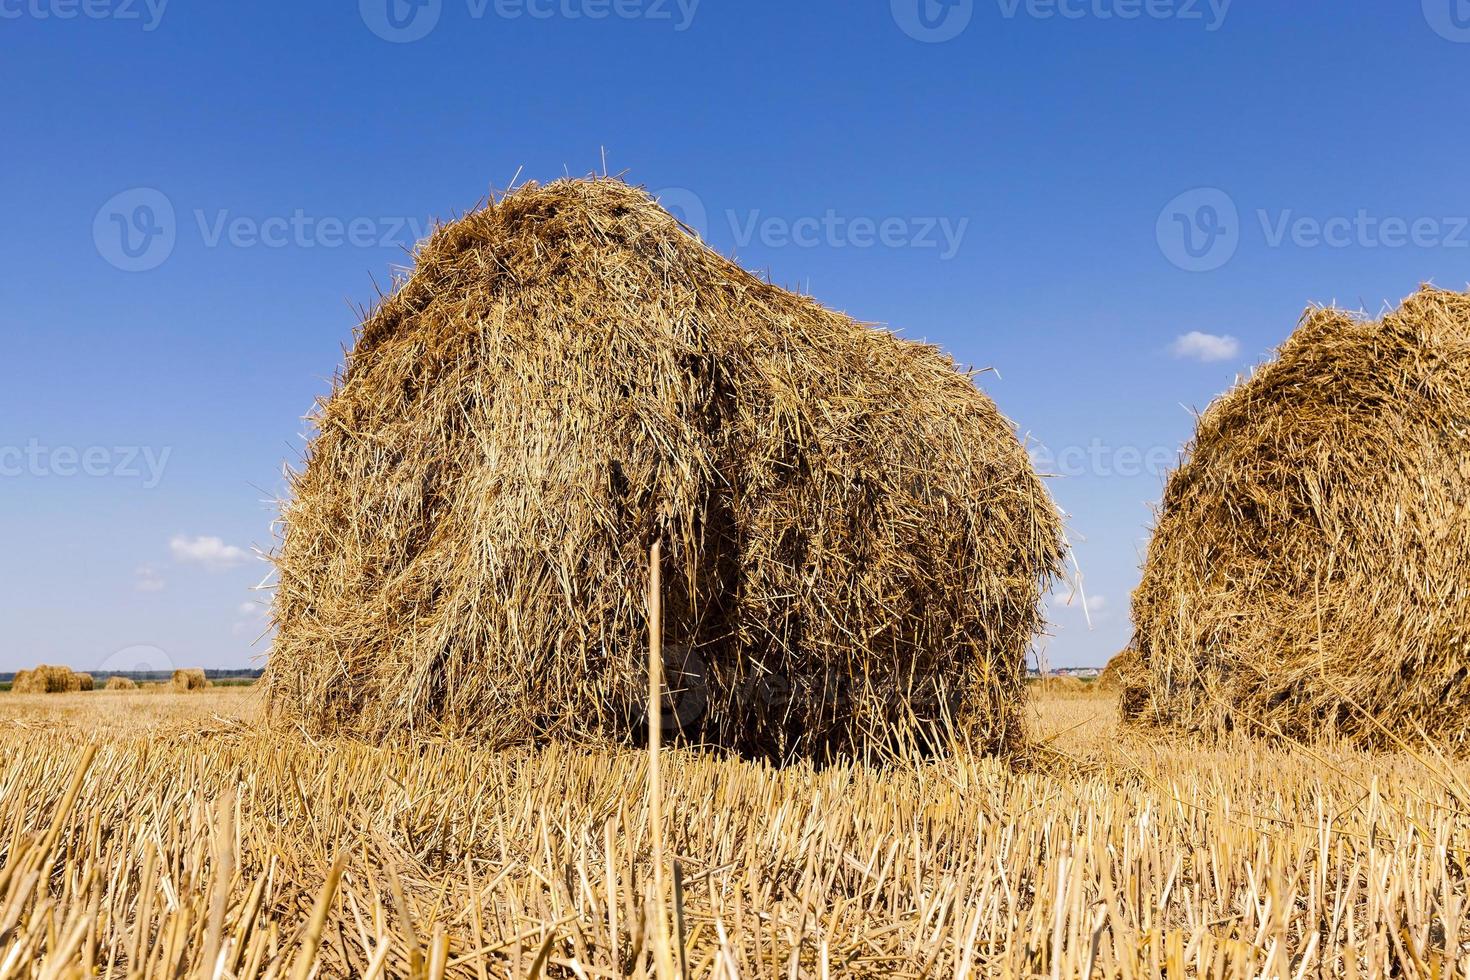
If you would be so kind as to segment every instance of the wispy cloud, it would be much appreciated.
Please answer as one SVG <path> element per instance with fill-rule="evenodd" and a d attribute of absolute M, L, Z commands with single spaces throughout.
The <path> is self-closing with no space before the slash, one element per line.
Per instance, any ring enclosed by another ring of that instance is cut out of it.
<path fill-rule="evenodd" d="M 134 574 L 135 578 L 134 587 L 136 591 L 144 593 L 155 593 L 164 591 L 166 583 L 152 565 L 144 565 L 137 568 Z"/>
<path fill-rule="evenodd" d="M 236 546 L 226 544 L 221 538 L 212 536 L 188 537 L 179 534 L 171 539 L 169 545 L 174 560 L 184 563 L 201 565 L 212 572 L 237 567 L 249 559 L 248 552 Z"/>
<path fill-rule="evenodd" d="M 1218 335 L 1195 331 L 1191 331 L 1176 338 L 1169 349 L 1175 358 L 1190 359 L 1208 363 L 1232 359 L 1238 356 L 1240 348 L 1238 339 L 1229 335 Z"/>
<path fill-rule="evenodd" d="M 236 635 L 242 635 L 259 636 L 266 628 L 269 616 L 269 608 L 265 604 L 257 602 L 243 602 L 236 608 L 236 619 L 233 630 Z"/>

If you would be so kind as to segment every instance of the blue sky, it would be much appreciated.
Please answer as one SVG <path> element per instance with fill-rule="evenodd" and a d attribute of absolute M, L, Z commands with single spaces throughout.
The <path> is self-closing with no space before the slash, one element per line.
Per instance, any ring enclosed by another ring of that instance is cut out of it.
<path fill-rule="evenodd" d="M 1045 654 L 1053 665 L 1100 664 L 1127 640 L 1127 604 L 1164 474 L 1201 407 L 1285 338 L 1308 302 L 1380 309 L 1427 280 L 1462 289 L 1470 279 L 1469 124 L 1470 0 L 1381 3 L 1143 0 L 394 0 L 230 4 L 177 0 L 0 0 L 0 200 L 7 220 L 0 238 L 0 533 L 0 671 L 45 661 L 89 667 L 160 663 L 242 667 L 263 653 L 259 583 L 283 467 L 301 452 L 301 417 L 326 389 L 358 317 L 428 222 L 470 209 L 494 186 L 606 169 L 658 191 L 723 252 L 834 307 L 941 345 L 964 364 L 995 368 L 981 383 L 1036 444 L 1064 508 L 1094 615 L 1056 600 Z"/>

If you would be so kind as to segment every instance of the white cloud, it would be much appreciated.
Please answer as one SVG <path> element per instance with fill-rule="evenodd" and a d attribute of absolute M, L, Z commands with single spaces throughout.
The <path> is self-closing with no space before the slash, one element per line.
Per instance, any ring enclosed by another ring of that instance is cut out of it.
<path fill-rule="evenodd" d="M 166 583 L 159 575 L 156 569 L 150 565 L 145 565 L 137 568 L 134 573 L 135 577 L 134 587 L 136 591 L 146 593 L 154 593 L 163 591 L 166 587 Z"/>
<path fill-rule="evenodd" d="M 1228 335 L 1217 335 L 1196 331 L 1192 331 L 1176 338 L 1169 349 L 1175 358 L 1198 360 L 1202 362 L 1215 362 L 1234 358 L 1239 354 L 1240 346 L 1238 339 Z"/>
<path fill-rule="evenodd" d="M 237 618 L 232 630 L 237 635 L 259 636 L 266 628 L 269 612 L 269 607 L 263 603 L 255 602 L 243 602 L 236 608 Z"/>
<path fill-rule="evenodd" d="M 1068 608 L 1078 608 L 1082 607 L 1081 595 L 1078 591 L 1072 590 L 1068 594 L 1055 597 L 1054 604 Z M 1107 605 L 1106 597 L 1101 594 L 1086 596 L 1086 606 L 1089 612 L 1101 612 Z"/>
<path fill-rule="evenodd" d="M 179 535 L 172 538 L 169 543 L 170 551 L 176 561 L 203 565 L 207 570 L 216 571 L 235 567 L 247 561 L 250 555 L 242 548 L 225 544 L 221 538 L 211 536 L 187 537 Z"/>

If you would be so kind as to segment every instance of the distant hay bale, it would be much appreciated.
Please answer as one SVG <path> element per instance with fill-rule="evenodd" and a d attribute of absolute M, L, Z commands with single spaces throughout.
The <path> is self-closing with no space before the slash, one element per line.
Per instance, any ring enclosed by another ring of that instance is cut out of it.
<path fill-rule="evenodd" d="M 666 674 L 679 693 L 675 722 L 686 737 L 754 754 L 819 756 L 913 741 L 953 717 L 977 747 L 1000 751 L 1019 735 L 1025 651 L 1040 625 L 1038 601 L 1060 564 L 1059 518 L 1010 422 L 947 356 L 763 282 L 702 244 L 646 194 L 612 179 L 532 184 L 439 230 L 417 252 L 415 273 L 364 322 L 286 507 L 273 615 L 277 631 L 264 682 L 272 715 L 310 728 L 376 737 L 411 731 L 468 732 L 504 744 L 551 737 L 635 740 L 646 688 L 648 552 L 656 538 L 665 544 Z"/>
<path fill-rule="evenodd" d="M 1207 733 L 1238 729 L 1296 737 L 1341 736 L 1360 743 L 1391 744 L 1392 735 L 1417 741 L 1420 733 L 1464 748 L 1470 739 L 1470 590 L 1465 587 L 1470 558 L 1470 296 L 1427 287 L 1379 322 L 1367 322 L 1335 309 L 1310 310 L 1274 359 L 1207 409 L 1183 464 L 1169 479 L 1133 611 L 1150 719 Z"/>
<path fill-rule="evenodd" d="M 1050 695 L 1073 695 L 1087 693 L 1092 690 L 1092 685 L 1076 677 L 1066 674 L 1054 673 L 1042 675 L 1037 681 L 1036 686 L 1043 692 Z"/>
<path fill-rule="evenodd" d="M 174 692 L 191 692 L 203 690 L 212 686 L 203 669 L 195 668 L 181 669 L 173 671 L 170 687 Z"/>
<path fill-rule="evenodd" d="M 1131 646 L 1111 658 L 1100 674 L 1096 683 L 1100 690 L 1111 691 L 1122 691 L 1139 672 L 1141 667 L 1137 653 Z"/>
<path fill-rule="evenodd" d="M 83 690 L 81 678 L 85 676 L 90 681 L 90 675 L 78 675 L 66 666 L 39 665 L 32 670 L 18 671 L 13 680 L 11 689 L 13 693 L 72 693 Z"/>
<path fill-rule="evenodd" d="M 112 675 L 107 681 L 104 689 L 108 691 L 126 691 L 135 690 L 139 687 L 136 682 L 128 677 L 120 675 Z"/>
<path fill-rule="evenodd" d="M 95 680 L 92 674 L 84 672 L 79 672 L 76 674 L 77 688 L 80 691 L 93 691 L 95 688 Z"/>
<path fill-rule="evenodd" d="M 1120 695 L 1120 708 L 1123 719 L 1127 721 L 1136 721 L 1147 707 L 1147 676 L 1137 652 L 1131 645 L 1113 657 L 1104 668 L 1096 683 L 1099 693 Z"/>

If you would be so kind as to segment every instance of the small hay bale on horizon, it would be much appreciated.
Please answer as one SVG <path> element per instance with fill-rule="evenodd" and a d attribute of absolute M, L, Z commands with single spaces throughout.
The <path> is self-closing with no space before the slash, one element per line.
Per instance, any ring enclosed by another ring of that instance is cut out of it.
<path fill-rule="evenodd" d="M 1337 737 L 1374 747 L 1427 737 L 1460 749 L 1470 747 L 1470 590 L 1465 586 L 1470 550 L 1465 521 L 1470 479 L 1470 295 L 1426 287 L 1378 321 L 1367 320 L 1336 309 L 1310 309 L 1274 358 L 1207 408 L 1181 466 L 1169 477 L 1132 612 L 1148 721 L 1202 733 L 1241 731 L 1298 738 Z"/>
<path fill-rule="evenodd" d="M 1072 675 L 1060 673 L 1046 673 L 1036 679 L 1035 686 L 1048 694 L 1075 694 L 1088 693 L 1094 686 Z"/>
<path fill-rule="evenodd" d="M 1021 739 L 1025 654 L 1042 624 L 1038 602 L 1061 565 L 1060 518 L 1012 425 L 950 357 L 765 282 L 703 244 L 645 192 L 609 178 L 527 185 L 439 230 L 417 250 L 414 273 L 366 319 L 331 396 L 322 403 L 304 471 L 294 477 L 276 555 L 275 636 L 264 683 L 271 718 L 381 740 L 404 731 L 471 734 L 506 745 L 550 738 L 637 741 L 647 686 L 649 547 L 662 542 L 667 685 L 683 692 L 672 718 L 688 739 L 765 757 L 822 757 L 938 741 L 950 718 L 978 749 L 1005 752 Z"/>
<path fill-rule="evenodd" d="M 104 687 L 105 691 L 130 691 L 138 689 L 138 684 L 132 679 L 126 676 L 120 675 L 112 675 L 108 679 Z"/>
<path fill-rule="evenodd" d="M 213 687 L 204 670 L 199 668 L 188 668 L 173 671 L 172 678 L 168 688 L 176 692 L 191 692 L 200 691 Z"/>

